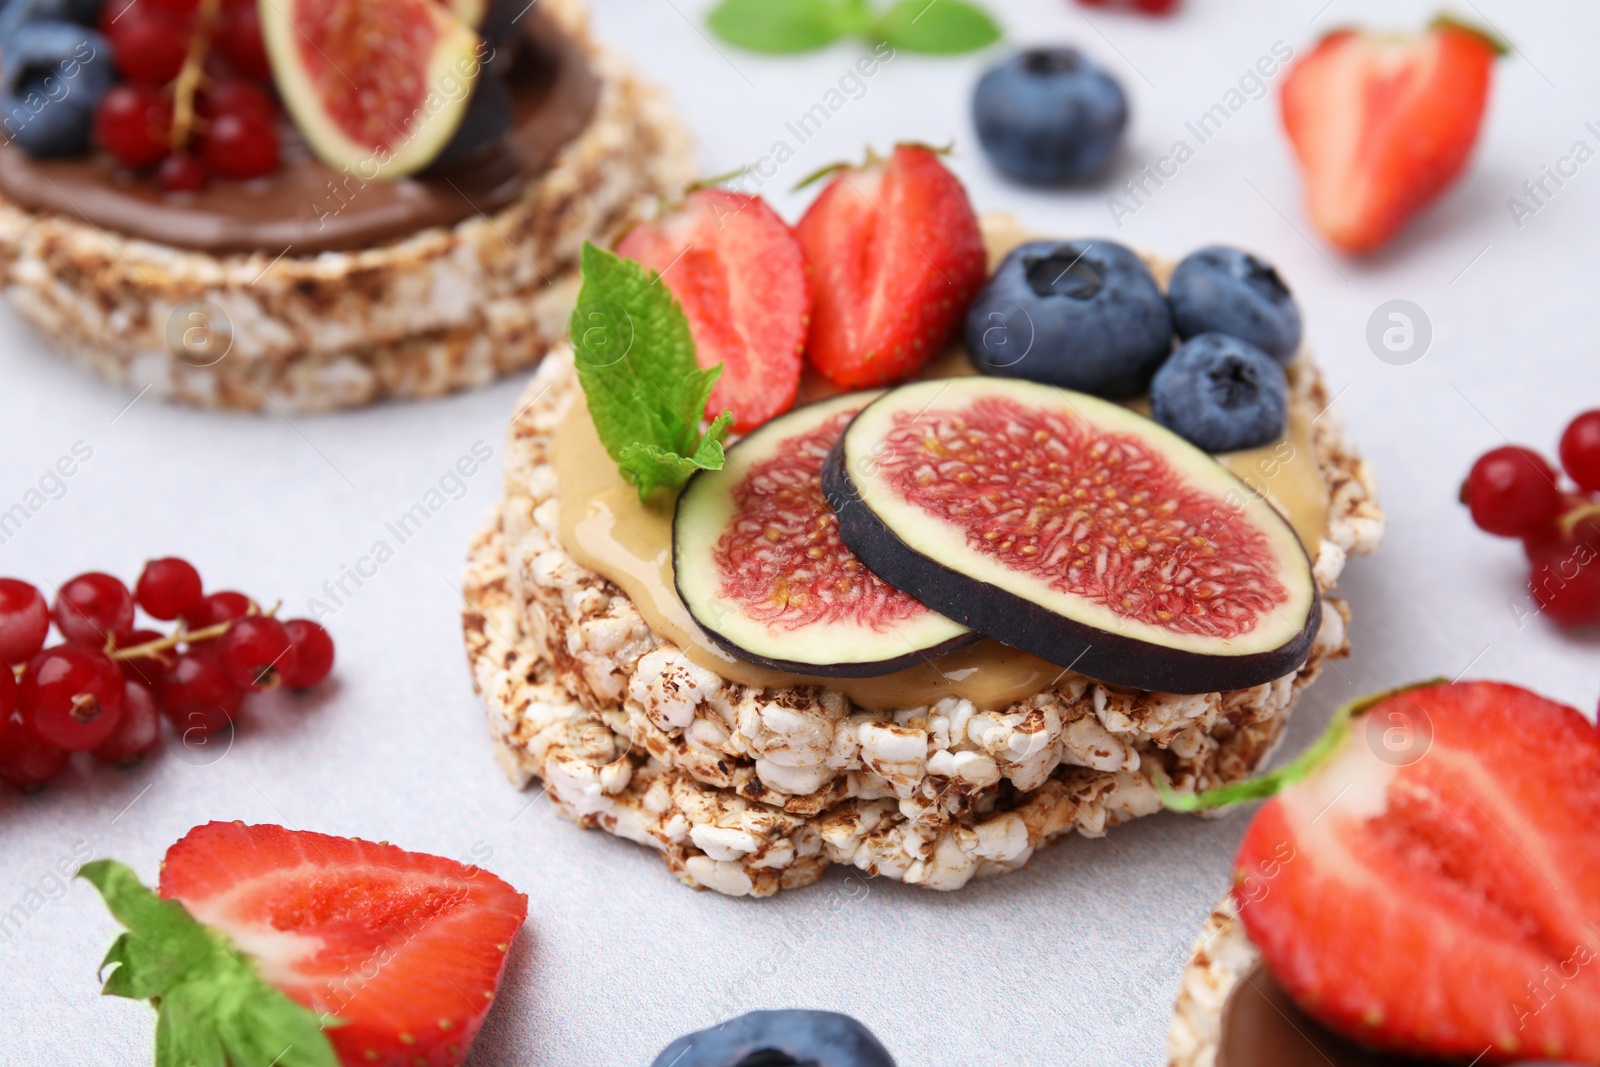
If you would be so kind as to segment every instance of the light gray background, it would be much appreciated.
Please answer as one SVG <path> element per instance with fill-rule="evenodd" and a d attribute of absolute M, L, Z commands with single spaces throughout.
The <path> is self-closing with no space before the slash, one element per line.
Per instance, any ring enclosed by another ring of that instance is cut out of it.
<path fill-rule="evenodd" d="M 501 433 L 520 383 L 442 401 L 315 418 L 207 414 L 129 398 L 55 358 L 9 311 L 0 312 L 0 511 L 12 505 L 78 440 L 94 457 L 0 552 L 0 572 L 54 584 L 87 568 L 133 577 L 146 557 L 178 552 L 197 562 L 211 587 L 237 587 L 298 612 L 481 439 L 496 458 L 328 622 L 340 652 L 336 683 L 313 700 L 260 700 L 231 750 L 211 764 L 177 748 L 131 772 L 80 765 L 35 798 L 0 790 L 0 908 L 47 899 L 0 947 L 0 1063 L 147 1064 L 153 1016 L 142 1004 L 99 998 L 93 971 L 115 930 L 90 888 L 80 882 L 55 901 L 51 869 L 78 849 L 123 859 L 152 879 L 163 849 L 197 821 L 239 818 L 367 837 L 481 862 L 530 894 L 530 918 L 473 1064 L 643 1065 L 675 1035 L 753 1007 L 814 1006 L 856 1013 L 909 1065 L 1155 1064 L 1160 1058 L 1179 965 L 1227 874 L 1244 821 L 1153 817 L 1102 840 L 1073 839 L 1043 852 L 1026 870 L 946 896 L 835 872 L 819 886 L 758 903 L 685 890 L 646 849 L 577 829 L 508 786 L 495 766 L 460 648 L 457 588 L 466 541 L 496 495 Z M 1171 254 L 1223 240 L 1271 257 L 1297 292 L 1342 419 L 1380 470 L 1391 535 L 1377 558 L 1353 560 L 1343 587 L 1355 610 L 1353 659 L 1333 666 L 1302 703 L 1290 744 L 1303 746 L 1341 700 L 1408 679 L 1461 672 L 1518 681 L 1592 712 L 1600 685 L 1596 632 L 1563 635 L 1540 619 L 1516 620 L 1525 569 L 1516 546 L 1477 533 L 1454 497 L 1471 459 L 1508 438 L 1551 450 L 1567 417 L 1600 401 L 1595 343 L 1600 161 L 1591 161 L 1519 229 L 1505 202 L 1580 139 L 1600 148 L 1584 121 L 1600 118 L 1600 8 L 1478 0 L 1461 13 L 1493 22 L 1521 48 L 1499 67 L 1484 134 L 1466 179 L 1387 250 L 1358 264 L 1327 250 L 1307 225 L 1274 96 L 1248 104 L 1118 231 L 1106 210 L 1111 187 L 1070 194 L 1026 192 L 997 181 L 975 149 L 966 103 L 984 57 L 892 59 L 765 188 L 791 219 L 807 200 L 784 191 L 817 166 L 904 138 L 958 146 L 953 162 L 980 209 L 1012 209 L 1042 232 L 1108 236 Z M 1015 41 L 1074 41 L 1115 71 L 1132 97 L 1133 123 L 1116 181 L 1168 150 L 1278 40 L 1303 53 L 1320 33 L 1348 21 L 1415 27 L 1431 16 L 1435 0 L 1189 0 L 1171 21 L 1077 9 L 1064 0 L 994 0 Z M 706 174 L 756 160 L 866 52 L 852 43 L 804 57 L 768 60 L 713 46 L 700 31 L 698 0 L 595 0 L 600 34 L 670 89 L 699 138 Z M 1365 342 L 1369 315 L 1389 299 L 1413 300 L 1432 319 L 1433 344 L 1418 363 L 1380 362 Z"/>

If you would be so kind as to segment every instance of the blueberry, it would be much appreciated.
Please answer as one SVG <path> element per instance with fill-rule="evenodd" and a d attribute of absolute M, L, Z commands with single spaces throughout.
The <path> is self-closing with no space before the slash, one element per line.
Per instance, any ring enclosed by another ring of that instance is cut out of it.
<path fill-rule="evenodd" d="M 0 49 L 9 42 L 19 28 L 26 23 L 44 20 L 64 21 L 87 25 L 94 23 L 102 5 L 100 0 L 7 0 L 0 8 Z"/>
<path fill-rule="evenodd" d="M 498 140 L 511 128 L 514 115 L 512 94 L 503 76 L 492 68 L 485 68 L 476 83 L 465 114 L 455 133 L 432 165 L 445 166 L 458 162 L 485 145 Z"/>
<path fill-rule="evenodd" d="M 1079 183 L 1098 177 L 1108 167 L 1129 118 L 1126 99 L 1119 83 L 1073 48 L 1033 48 L 1016 54 L 989 69 L 978 82 L 973 99 L 973 113 L 979 141 L 997 169 L 1020 182 L 1048 185 Z"/>
<path fill-rule="evenodd" d="M 1171 350 L 1172 325 L 1168 305 L 1143 261 L 1126 247 L 1104 240 L 1030 242 L 1010 252 L 969 308 L 964 341 L 980 372 L 1037 381 L 1115 399 L 1140 395 Z"/>
<path fill-rule="evenodd" d="M 1238 338 L 1218 333 L 1203 333 L 1182 344 L 1155 376 L 1151 386 L 1151 409 L 1156 420 L 1207 452 L 1220 453 L 1261 446 L 1280 438 L 1286 430 L 1288 411 L 1288 384 L 1284 369 L 1261 349 Z"/>
<path fill-rule="evenodd" d="M 1205 332 L 1220 332 L 1246 340 L 1284 364 L 1292 360 L 1300 345 L 1302 327 L 1299 309 L 1292 295 L 1272 266 L 1245 252 L 1224 246 L 1209 246 L 1192 253 L 1179 264 L 1170 280 L 1168 296 L 1178 334 L 1186 339 Z"/>
<path fill-rule="evenodd" d="M 895 1067 L 893 1058 L 865 1026 L 849 1016 L 833 1012 L 802 1010 L 754 1011 L 710 1028 L 678 1038 L 653 1060 L 652 1067 Z"/>
<path fill-rule="evenodd" d="M 1 48 L 4 72 L 0 82 L 0 119 L 6 136 L 34 156 L 56 156 L 87 151 L 94 107 L 109 88 L 114 78 L 109 42 L 96 31 L 77 24 L 56 20 L 41 20 L 22 24 Z"/>

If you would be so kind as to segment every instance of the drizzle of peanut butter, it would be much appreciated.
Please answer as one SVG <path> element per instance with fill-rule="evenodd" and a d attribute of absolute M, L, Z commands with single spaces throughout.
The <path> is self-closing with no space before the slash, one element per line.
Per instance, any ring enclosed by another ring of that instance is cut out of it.
<path fill-rule="evenodd" d="M 998 710 L 1050 687 L 1069 672 L 1051 663 L 988 639 L 895 673 L 864 679 L 812 677 L 767 669 L 737 658 L 708 640 L 676 594 L 671 556 L 674 500 L 662 493 L 642 504 L 600 443 L 584 402 L 574 402 L 558 429 L 553 446 L 562 546 L 580 565 L 612 581 L 630 597 L 653 632 L 681 648 L 692 661 L 732 681 L 759 688 L 815 684 L 838 690 L 859 706 L 871 709 L 902 709 L 928 705 L 949 696 L 966 698 L 983 710 Z M 1283 439 L 1262 447 L 1217 457 L 1253 491 L 1266 495 L 1286 516 L 1314 559 L 1327 524 L 1328 493 L 1312 449 L 1311 424 L 1317 413 L 1298 401 L 1292 404 L 1288 430 Z M 1006 216 L 989 216 L 982 221 L 993 264 L 1028 236 Z M 976 373 L 963 349 L 954 346 L 922 371 L 925 378 L 952 377 Z M 819 399 L 837 392 L 807 368 L 797 404 Z M 1173 264 L 1152 262 L 1153 271 L 1163 286 Z M 1148 414 L 1143 398 L 1129 405 Z"/>

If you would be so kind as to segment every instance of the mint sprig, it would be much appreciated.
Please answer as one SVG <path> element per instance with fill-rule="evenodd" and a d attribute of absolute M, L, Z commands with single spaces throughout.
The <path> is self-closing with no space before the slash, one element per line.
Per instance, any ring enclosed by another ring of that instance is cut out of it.
<path fill-rule="evenodd" d="M 115 940 L 99 968 L 106 975 L 102 994 L 151 1001 L 158 1011 L 154 1067 L 338 1067 L 338 1059 L 322 1027 L 340 1023 L 299 1005 L 260 977 L 252 960 L 234 946 L 223 934 L 196 921 L 180 902 L 158 898 L 127 866 L 110 859 L 86 863 L 77 874 L 98 889 L 112 915 L 128 929 Z"/>
<path fill-rule="evenodd" d="M 982 48 L 1001 38 L 1001 28 L 983 8 L 967 0 L 897 0 L 883 11 L 874 11 L 867 0 L 723 0 L 707 18 L 711 29 L 729 43 L 751 51 L 780 54 L 804 52 L 822 48 L 845 37 L 858 36 L 910 51 L 931 54 L 957 54 Z"/>
<path fill-rule="evenodd" d="M 570 327 L 577 371 L 601 443 L 643 500 L 656 488 L 678 489 L 697 469 L 721 469 L 724 462 L 723 444 L 733 413 L 724 410 L 702 434 L 699 423 L 722 367 L 699 369 L 685 313 L 656 273 L 586 242 L 581 255 L 582 284 Z"/>
<path fill-rule="evenodd" d="M 1163 772 L 1156 772 L 1154 784 L 1167 809 L 1180 812 L 1207 810 L 1270 797 L 1306 778 L 1343 747 L 1350 735 L 1352 721 L 1389 699 L 1413 690 L 1447 684 L 1445 679 L 1438 678 L 1391 689 L 1354 700 L 1338 708 L 1324 732 L 1313 744 L 1292 761 L 1275 770 L 1259 776 L 1198 793 L 1181 793 L 1172 789 Z"/>

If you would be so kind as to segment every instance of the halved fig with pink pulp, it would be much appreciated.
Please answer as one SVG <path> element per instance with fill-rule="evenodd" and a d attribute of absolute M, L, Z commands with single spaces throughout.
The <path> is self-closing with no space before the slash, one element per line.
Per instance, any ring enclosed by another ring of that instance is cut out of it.
<path fill-rule="evenodd" d="M 462 121 L 481 70 L 480 37 L 446 5 L 430 0 L 361 0 L 355 3 L 326 0 L 260 0 L 259 19 L 275 82 L 291 116 L 319 159 L 364 181 L 400 177 L 422 169 L 438 157 Z"/>
<path fill-rule="evenodd" d="M 776 669 L 836 677 L 868 677 L 898 670 L 976 640 L 976 635 L 880 580 L 839 541 L 836 517 L 824 499 L 820 478 L 823 464 L 845 425 L 875 394 L 847 394 L 801 408 L 768 422 L 729 449 L 722 470 L 698 472 L 690 479 L 677 502 L 673 531 L 675 581 L 680 597 L 710 639 L 741 658 Z"/>
<path fill-rule="evenodd" d="M 1289 523 L 1214 459 L 1146 417 L 1098 398 L 1026 381 L 973 377 L 918 382 L 891 391 L 864 408 L 837 442 L 823 474 L 826 496 L 839 515 L 839 536 L 877 575 L 935 610 L 993 638 L 1098 680 L 1152 691 L 1198 693 L 1249 687 L 1279 678 L 1304 664 L 1320 621 L 1319 595 L 1306 554 Z"/>

